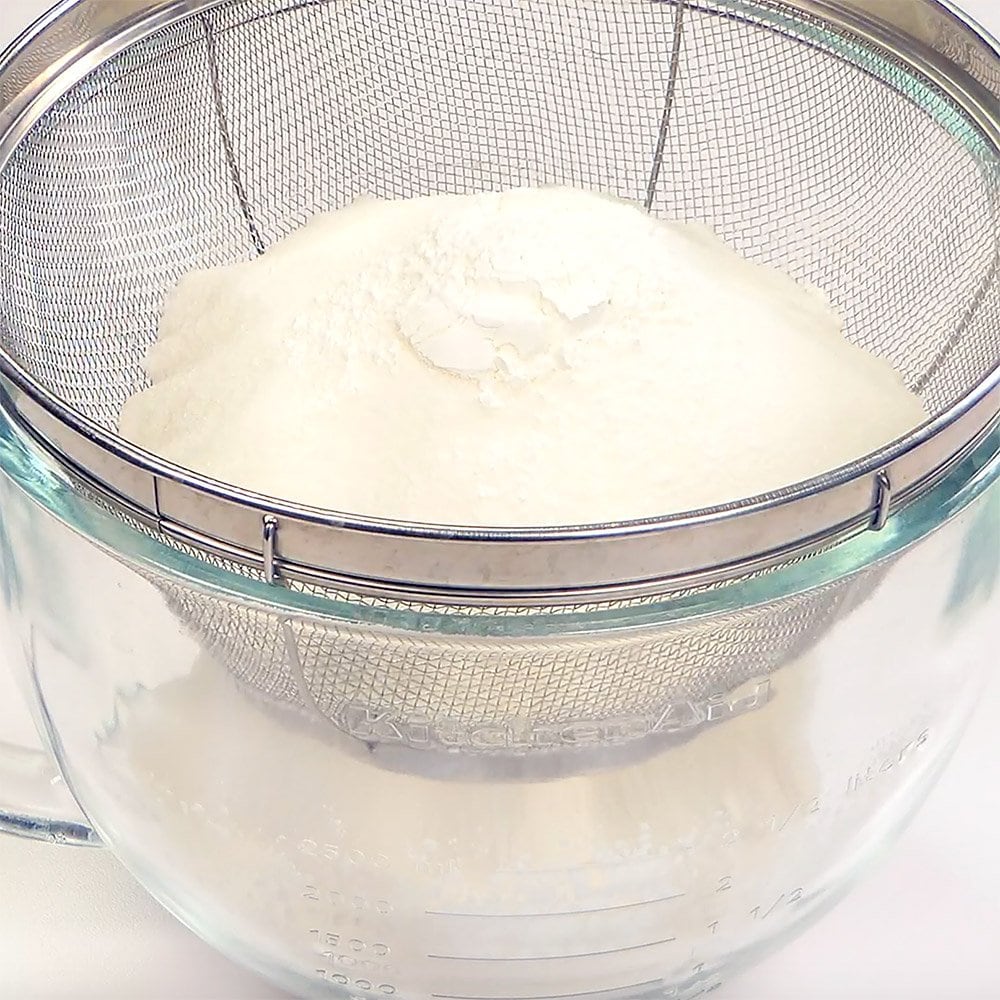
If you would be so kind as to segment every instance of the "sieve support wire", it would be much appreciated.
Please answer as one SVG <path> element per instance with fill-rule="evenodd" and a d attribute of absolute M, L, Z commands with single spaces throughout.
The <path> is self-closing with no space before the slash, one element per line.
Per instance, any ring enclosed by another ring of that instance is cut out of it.
<path fill-rule="evenodd" d="M 975 291 L 971 301 L 959 321 L 951 336 L 942 344 L 930 365 L 921 374 L 914 383 L 913 390 L 921 393 L 957 348 L 961 345 L 973 321 L 978 314 L 990 291 L 1000 275 L 1000 234 L 995 233 L 993 239 L 994 250 L 993 255 Z M 993 218 L 997 217 L 997 199 L 993 188 L 987 185 L 987 193 L 992 210 Z"/>
<path fill-rule="evenodd" d="M 686 0 L 679 0 L 675 7 L 673 23 L 673 32 L 669 71 L 664 102 L 653 160 L 647 184 L 644 206 L 647 213 L 651 212 L 655 200 L 675 99 L 679 75 L 679 68 L 683 42 L 684 14 L 686 7 Z"/>
<path fill-rule="evenodd" d="M 214 32 L 206 14 L 200 17 L 205 34 L 206 48 L 215 113 L 235 194 L 252 243 L 258 256 L 264 254 L 266 247 L 255 218 L 236 158 L 235 149 L 224 106 L 218 60 Z"/>

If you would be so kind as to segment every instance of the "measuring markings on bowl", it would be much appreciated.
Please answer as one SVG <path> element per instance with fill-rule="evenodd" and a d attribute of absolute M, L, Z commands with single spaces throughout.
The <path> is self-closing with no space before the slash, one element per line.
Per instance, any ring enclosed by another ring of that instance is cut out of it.
<path fill-rule="evenodd" d="M 429 954 L 427 958 L 435 960 L 474 962 L 537 962 L 571 960 L 622 954 L 657 947 L 673 943 L 678 939 L 673 936 L 653 941 L 621 946 L 614 948 L 574 953 L 566 953 L 551 955 L 511 955 L 493 956 Z"/>
<path fill-rule="evenodd" d="M 427 910 L 425 915 L 432 916 L 477 919 L 481 918 L 494 919 L 511 919 L 565 917 L 614 912 L 664 903 L 685 897 L 685 893 L 676 893 L 668 895 L 644 900 L 626 902 L 608 906 L 576 909 L 572 910 L 510 913 L 497 913 L 463 912 L 436 910 Z M 572 873 L 573 869 L 566 872 Z"/>
<path fill-rule="evenodd" d="M 328 861 L 344 861 L 353 866 L 370 868 L 376 870 L 384 870 L 390 867 L 392 861 L 382 852 L 377 853 L 367 852 L 357 847 L 348 847 L 334 842 L 326 841 L 320 842 L 308 837 L 300 839 L 296 846 L 298 851 L 307 856 L 321 858 Z"/>
<path fill-rule="evenodd" d="M 395 996 L 398 992 L 397 987 L 389 982 L 381 983 L 361 977 L 355 979 L 343 973 L 333 972 L 325 968 L 315 968 L 315 973 L 320 980 L 370 993 L 376 992 L 386 996 Z"/>
<path fill-rule="evenodd" d="M 309 929 L 309 933 L 319 945 L 327 947 L 344 947 L 357 954 L 361 954 L 369 951 L 378 958 L 388 958 L 391 954 L 391 949 L 388 945 L 378 941 L 369 943 L 360 938 L 348 936 L 337 931 L 324 931 L 318 928 Z"/>
<path fill-rule="evenodd" d="M 847 781 L 846 794 L 851 794 L 859 791 L 882 776 L 906 764 L 914 752 L 922 748 L 930 738 L 930 729 L 924 729 L 915 737 L 902 744 L 894 752 L 880 754 L 863 768 L 850 775 Z"/>
<path fill-rule="evenodd" d="M 407 985 L 391 982 L 396 959 L 392 945 L 373 927 L 359 935 L 361 914 L 379 923 L 397 911 L 388 900 L 357 894 L 350 896 L 336 889 L 323 894 L 315 885 L 307 885 L 305 898 L 320 902 L 327 895 L 331 902 L 329 917 L 334 929 L 323 929 L 324 917 L 309 930 L 310 952 L 326 964 L 322 969 L 314 965 L 316 974 L 326 982 L 369 993 L 394 996 Z M 665 935 L 603 948 L 598 940 L 592 950 L 577 949 L 560 952 L 486 954 L 474 950 L 462 955 L 452 947 L 438 950 L 431 945 L 424 953 L 427 961 L 481 967 L 487 982 L 492 983 L 492 967 L 509 970 L 518 966 L 551 968 L 561 962 L 567 963 L 607 959 L 620 955 L 647 953 L 651 962 L 659 949 L 685 946 L 682 942 L 694 933 L 713 937 L 734 921 L 738 924 L 766 921 L 791 910 L 808 897 L 805 887 L 798 886 L 741 904 L 738 912 L 720 913 L 714 921 L 709 910 L 704 922 L 673 934 L 667 925 Z M 513 912 L 486 912 L 470 910 L 425 909 L 424 915 L 438 919 L 475 920 L 487 928 L 484 945 L 494 940 L 489 928 L 489 921 L 575 919 L 605 915 L 609 920 L 640 908 L 663 906 L 663 919 L 669 920 L 671 905 L 690 897 L 691 893 L 678 892 L 597 907 Z M 665 1000 L 681 995 L 655 979 L 638 983 L 608 986 L 577 993 L 544 995 L 544 1000 L 569 1000 L 604 997 L 613 1000 L 661 986 L 667 991 L 648 994 Z M 738 874 L 726 874 L 705 885 L 705 891 L 694 894 L 693 901 L 705 904 L 725 893 L 726 897 L 746 879 Z M 475 1000 L 542 1000 L 542 994 L 520 995 L 505 992 L 502 996 L 449 991 L 430 994 L 436 1000 L 454 1000 L 459 997 Z M 698 996 L 712 991 L 718 982 L 710 978 L 696 993 L 685 987 L 683 996 Z M 440 938 L 454 944 L 454 935 L 447 931 Z M 617 921 L 604 927 L 601 937 L 613 926 L 620 927 Z M 339 929 L 345 919 L 348 927 Z"/>
<path fill-rule="evenodd" d="M 442 993 L 431 993 L 433 1000 L 578 1000 L 580 998 L 605 997 L 609 1000 L 616 1000 L 608 994 L 619 994 L 625 991 L 647 990 L 653 988 L 663 986 L 663 978 L 641 982 L 618 985 L 574 993 L 518 995 L 509 994 L 485 996 Z M 670 994 L 661 994 L 662 997 Z"/>
<path fill-rule="evenodd" d="M 348 893 L 335 889 L 329 889 L 323 890 L 312 884 L 306 884 L 303 888 L 302 895 L 305 900 L 320 901 L 322 896 L 328 897 L 330 903 L 334 908 L 349 909 L 355 911 L 372 910 L 382 916 L 392 913 L 394 908 L 388 900 L 383 898 L 374 898 L 370 899 L 358 893 Z"/>
<path fill-rule="evenodd" d="M 680 995 L 681 987 L 666 986 L 661 979 L 569 994 L 485 996 L 432 993 L 433 1000 L 581 1000 L 593 998 L 605 998 L 605 1000 L 619 1000 L 613 994 L 621 994 L 628 990 L 628 996 L 620 997 L 620 1000 L 632 1000 L 635 990 L 646 990 L 658 988 L 656 994 L 648 994 L 649 1000 L 672 1000 Z M 689 1000 L 711 993 L 722 985 L 722 981 L 713 978 L 682 987 Z"/>
<path fill-rule="evenodd" d="M 558 911 L 487 912 L 427 910 L 424 915 L 447 918 L 485 920 L 567 918 L 601 914 L 607 914 L 660 904 L 683 898 L 688 894 L 679 893 L 649 900 L 622 903 L 610 906 Z M 745 913 L 751 920 L 766 919 L 782 906 L 793 906 L 802 900 L 806 894 L 804 887 L 798 886 L 747 908 Z M 712 888 L 696 897 L 704 901 L 733 889 L 742 881 L 733 875 L 722 875 L 712 884 Z M 675 941 L 676 937 L 672 936 L 644 944 L 631 945 L 605 952 L 609 954 L 619 950 L 627 951 Z M 714 921 L 706 925 L 714 934 L 721 921 Z"/>

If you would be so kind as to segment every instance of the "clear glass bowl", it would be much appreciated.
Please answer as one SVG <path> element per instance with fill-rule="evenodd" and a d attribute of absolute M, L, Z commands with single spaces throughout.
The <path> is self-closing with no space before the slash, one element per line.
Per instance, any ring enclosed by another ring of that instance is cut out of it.
<path fill-rule="evenodd" d="M 415 999 L 584 997 L 627 1000 L 696 996 L 787 938 L 840 896 L 869 861 L 890 845 L 946 762 L 976 701 L 995 643 L 1000 597 L 1000 430 L 995 430 L 936 487 L 893 517 L 882 532 L 867 532 L 805 560 L 712 591 L 637 604 L 503 616 L 410 609 L 280 590 L 191 558 L 112 517 L 52 468 L 22 433 L 4 419 L 0 432 L 3 590 L 24 684 L 67 781 L 101 838 L 168 908 L 225 952 L 300 994 Z M 253 609 L 298 629 L 350 629 L 356 656 L 384 657 L 388 642 L 507 648 L 513 657 L 568 641 L 618 649 L 625 638 L 640 645 L 696 627 L 705 637 L 836 588 L 848 589 L 830 619 L 770 671 L 722 695 L 677 704 L 654 725 L 615 738 L 580 725 L 563 730 L 559 745 L 521 754 L 516 747 L 437 747 L 396 737 L 371 714 L 367 735 L 337 723 L 307 683 L 297 698 L 270 691 L 205 640 L 206 630 L 179 609 L 177 594 Z"/>

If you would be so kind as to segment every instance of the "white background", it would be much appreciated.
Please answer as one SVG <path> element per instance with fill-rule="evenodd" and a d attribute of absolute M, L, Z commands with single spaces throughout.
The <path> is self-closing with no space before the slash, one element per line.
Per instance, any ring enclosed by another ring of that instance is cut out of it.
<path fill-rule="evenodd" d="M 989 689 L 954 762 L 922 813 L 882 867 L 842 905 L 779 954 L 713 995 L 718 1000 L 1000 1000 L 1000 706 L 999 677 Z M 0 1000 L 169 998 L 176 1000 L 277 1000 L 283 995 L 216 954 L 152 901 L 106 851 L 61 848 L 0 837 Z M 46 0 L 0 0 L 0 46 L 47 5 Z M 13 686 L 0 668 L 0 734 L 25 734 L 27 725 Z M 965 8 L 1000 35 L 1000 0 L 965 0 Z"/>

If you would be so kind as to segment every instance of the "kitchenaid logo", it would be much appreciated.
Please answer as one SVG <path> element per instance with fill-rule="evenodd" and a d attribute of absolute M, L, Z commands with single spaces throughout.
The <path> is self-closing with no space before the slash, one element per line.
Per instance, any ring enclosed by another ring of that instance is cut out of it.
<path fill-rule="evenodd" d="M 764 678 L 742 685 L 737 691 L 700 701 L 684 700 L 670 703 L 651 715 L 549 723 L 517 718 L 470 724 L 448 719 L 402 718 L 392 710 L 380 710 L 349 702 L 342 703 L 330 717 L 335 724 L 358 739 L 377 744 L 392 743 L 418 747 L 491 751 L 600 746 L 628 742 L 658 734 L 687 733 L 707 725 L 745 714 L 765 704 L 770 696 L 770 681 Z"/>

